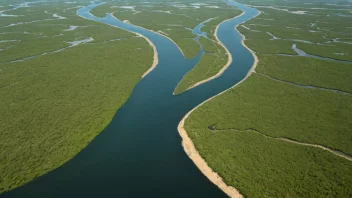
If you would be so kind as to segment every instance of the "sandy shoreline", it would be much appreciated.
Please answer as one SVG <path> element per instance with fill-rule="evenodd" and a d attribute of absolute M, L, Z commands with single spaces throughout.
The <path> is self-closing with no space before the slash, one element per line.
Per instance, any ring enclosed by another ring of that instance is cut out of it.
<path fill-rule="evenodd" d="M 181 48 L 170 38 L 163 34 L 162 34 L 159 32 L 153 30 L 147 29 L 141 26 L 136 25 L 131 23 L 127 20 L 122 21 L 125 23 L 128 23 L 135 26 L 148 31 L 155 33 L 166 38 L 172 42 L 177 46 L 179 50 L 182 54 L 184 57 L 185 57 L 183 52 Z M 118 20 L 115 16 L 112 17 L 116 18 Z"/>
<path fill-rule="evenodd" d="M 259 61 L 257 57 L 253 51 L 244 44 L 245 36 L 239 32 L 242 38 L 242 45 L 249 50 L 252 54 L 254 58 L 254 62 L 252 67 L 248 72 L 245 78 L 230 88 L 214 96 L 203 102 L 194 108 L 183 117 L 178 126 L 178 131 L 182 139 L 182 145 L 184 150 L 189 157 L 204 175 L 213 183 L 217 186 L 225 193 L 230 197 L 235 198 L 243 197 L 238 190 L 231 186 L 228 186 L 218 174 L 211 169 L 206 162 L 201 156 L 196 149 L 192 141 L 189 137 L 186 130 L 184 129 L 184 125 L 185 121 L 192 112 L 207 102 L 218 96 L 235 87 L 241 83 L 245 80 L 252 74 L 256 67 Z M 227 69 L 228 65 L 220 74 L 220 72 L 216 75 L 207 80 L 207 81 L 217 77 L 223 73 Z M 234 28 L 236 29 L 238 25 Z M 231 60 L 230 64 L 232 62 L 232 58 Z M 259 16 L 260 12 L 259 14 L 256 16 Z"/>
<path fill-rule="evenodd" d="M 131 31 L 124 29 L 122 30 L 124 30 L 132 33 L 138 35 L 138 36 L 143 38 L 148 42 L 150 46 L 152 46 L 154 52 L 153 59 L 153 63 L 151 67 L 143 74 L 141 78 L 143 78 L 148 74 L 154 69 L 155 69 L 159 61 L 158 60 L 158 54 L 155 45 L 146 37 L 141 34 Z M 117 28 L 122 29 L 122 28 L 107 24 L 108 25 Z M 122 21 L 125 23 L 129 23 L 129 21 L 127 20 Z M 113 17 L 118 20 L 113 14 L 112 13 L 112 17 Z M 90 20 L 89 18 L 81 17 L 83 18 Z M 89 14 L 94 17 L 95 16 L 90 13 Z M 78 16 L 82 17 L 81 16 L 77 14 Z"/>
<path fill-rule="evenodd" d="M 154 44 L 146 37 L 141 34 L 131 31 L 124 29 L 122 30 L 124 30 L 135 34 L 143 38 L 152 46 L 154 53 L 153 59 L 153 63 L 151 67 L 143 74 L 141 78 L 143 78 L 147 75 L 154 69 L 155 69 L 159 62 L 158 57 L 158 53 Z M 185 57 L 183 52 L 181 48 L 170 38 L 158 32 L 151 30 L 147 29 L 143 27 L 132 24 L 132 25 L 157 34 L 166 38 L 175 44 L 178 48 L 183 56 Z M 124 20 L 123 22 L 125 23 L 129 23 L 131 24 L 128 20 Z M 119 20 L 112 14 L 110 15 L 117 20 Z M 111 25 L 109 25 L 116 28 L 120 28 L 112 25 Z M 89 14 L 94 17 L 90 12 Z M 86 17 L 81 17 L 84 18 Z M 88 20 L 90 20 L 89 18 Z M 121 27 L 120 29 L 122 29 Z"/>
<path fill-rule="evenodd" d="M 143 74 L 141 78 L 143 78 L 147 75 L 153 70 L 155 69 L 158 64 L 159 60 L 158 59 L 158 53 L 154 44 L 146 37 L 139 33 L 134 32 L 127 30 L 125 31 L 128 31 L 137 35 L 140 37 L 144 38 L 149 44 L 153 49 L 154 53 L 153 58 L 153 63 L 151 67 Z M 127 20 L 122 21 L 125 23 L 131 23 Z M 113 15 L 112 13 L 112 17 L 114 17 L 117 21 L 118 19 Z"/>
<path fill-rule="evenodd" d="M 227 186 L 226 184 L 219 175 L 210 168 L 206 162 L 201 156 L 196 149 L 192 141 L 188 136 L 186 131 L 184 128 L 184 122 L 187 118 L 195 109 L 201 105 L 206 102 L 206 101 L 201 104 L 186 114 L 186 115 L 181 121 L 178 126 L 178 131 L 182 139 L 182 146 L 185 152 L 203 174 L 213 183 L 217 186 L 225 193 L 230 197 L 235 198 L 241 198 L 243 197 L 238 190 L 231 186 Z"/>
<path fill-rule="evenodd" d="M 149 44 L 153 49 L 154 53 L 153 58 L 153 63 L 151 67 L 142 75 L 142 79 L 143 78 L 147 75 L 153 70 L 155 69 L 158 64 L 159 60 L 158 59 L 158 53 L 154 44 L 146 37 L 145 37 L 142 35 L 138 33 L 135 33 L 138 35 L 144 38 Z"/>
<path fill-rule="evenodd" d="M 228 57 L 228 60 L 224 67 L 216 74 L 215 75 L 208 78 L 204 80 L 198 82 L 192 86 L 185 90 L 186 91 L 202 84 L 212 80 L 222 75 L 227 68 L 231 65 L 232 61 L 232 56 L 229 51 L 226 47 L 219 39 L 217 35 L 218 29 L 220 25 L 230 20 L 234 19 L 243 15 L 244 14 L 242 11 L 242 14 L 237 16 L 233 18 L 227 19 L 223 21 L 219 24 L 217 25 L 215 30 L 214 35 L 216 39 L 218 44 L 222 46 L 225 50 Z"/>
<path fill-rule="evenodd" d="M 159 62 L 158 57 L 158 53 L 154 44 L 146 37 L 139 33 L 134 32 L 127 30 L 125 30 L 135 34 L 136 34 L 141 37 L 145 39 L 152 47 L 154 51 L 153 62 L 152 66 L 142 75 L 142 79 L 143 78 L 147 75 L 154 69 L 156 68 L 156 67 Z M 167 37 L 167 36 L 155 31 L 151 30 L 145 28 L 131 23 L 127 20 L 122 21 L 125 23 L 128 23 L 135 26 L 143 29 L 157 34 L 166 38 L 175 44 L 178 48 L 183 56 L 184 56 L 184 54 L 182 50 L 171 38 Z M 113 15 L 112 15 L 115 19 L 120 20 Z"/>
<path fill-rule="evenodd" d="M 157 34 L 166 38 L 176 45 L 183 56 L 184 58 L 185 56 L 182 50 L 178 45 L 178 44 L 171 39 L 172 38 L 167 37 L 167 36 L 155 31 L 147 29 L 143 27 L 139 26 L 133 24 L 133 25 L 141 28 L 146 30 Z"/>

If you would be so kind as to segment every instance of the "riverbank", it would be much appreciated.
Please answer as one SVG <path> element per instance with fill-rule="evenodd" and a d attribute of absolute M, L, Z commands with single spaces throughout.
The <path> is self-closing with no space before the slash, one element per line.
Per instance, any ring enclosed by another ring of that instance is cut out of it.
<path fill-rule="evenodd" d="M 239 17 L 243 15 L 244 13 L 243 11 L 242 14 L 233 18 L 227 19 L 217 25 L 215 30 L 214 35 L 216 39 L 218 44 L 225 49 L 226 53 L 228 57 L 228 60 L 224 67 L 215 75 L 209 78 L 198 82 L 192 86 L 185 90 L 186 91 L 193 88 L 198 86 L 202 84 L 212 80 L 222 75 L 227 68 L 231 65 L 232 61 L 232 56 L 226 47 L 219 39 L 217 35 L 217 32 L 220 25 L 228 21 Z"/>
<path fill-rule="evenodd" d="M 170 38 L 163 34 L 162 34 L 159 32 L 152 30 L 144 28 L 144 27 L 133 24 L 127 20 L 122 21 L 125 23 L 131 24 L 135 26 L 145 30 L 148 31 L 149 31 L 164 37 L 171 41 L 172 42 L 177 46 L 181 53 L 182 53 L 183 57 L 185 57 L 185 56 L 182 50 L 177 44 L 177 43 Z M 115 19 L 119 20 L 120 19 L 116 18 L 112 13 L 112 15 Z M 142 37 L 146 38 L 143 36 L 142 36 Z M 136 34 L 138 34 L 137 32 Z"/>
<path fill-rule="evenodd" d="M 155 69 L 158 64 L 159 60 L 158 57 L 158 53 L 154 44 L 146 37 L 139 33 L 133 32 L 131 33 L 133 33 L 145 39 L 153 49 L 154 54 L 153 57 L 153 63 L 151 67 L 142 75 L 142 79 L 143 78 L 148 75 L 151 71 Z M 125 23 L 129 23 L 129 24 L 131 23 L 127 20 L 122 21 Z M 117 20 L 118 20 L 112 13 L 111 16 L 112 16 Z M 125 30 L 127 31 L 129 30 Z M 132 31 L 129 31 L 130 32 Z"/>
<path fill-rule="evenodd" d="M 54 37 L 50 35 L 58 35 L 67 27 L 63 25 L 58 27 L 42 25 L 35 23 L 17 27 L 19 32 L 33 30 L 30 35 L 25 33 L 11 34 L 5 35 L 11 39 L 21 39 L 10 51 L 2 51 L 4 56 L 0 58 L 9 58 L 5 53 L 23 57 L 39 53 L 45 53 L 53 48 L 59 49 L 64 41 L 73 41 L 91 37 L 94 39 L 94 44 L 82 44 L 54 53 L 49 53 L 19 62 L 1 64 L 2 73 L 1 86 L 6 87 L 0 90 L 2 97 L 1 112 L 7 112 L 0 115 L 2 126 L 0 130 L 1 147 L 0 156 L 0 169 L 2 180 L 0 180 L 0 198 L 2 193 L 18 187 L 61 166 L 72 159 L 90 143 L 111 121 L 117 110 L 124 104 L 143 73 L 148 70 L 152 61 L 152 51 L 146 42 L 139 38 L 133 38 L 131 33 L 102 24 L 97 24 L 90 21 L 84 21 L 74 13 L 70 14 L 66 13 L 65 17 L 75 25 L 92 25 L 85 28 L 78 28 L 72 32 L 64 32 L 62 36 Z M 52 9 L 50 5 L 43 5 L 43 9 Z M 24 16 L 33 12 L 24 10 Z M 37 35 L 42 34 L 41 38 L 31 39 Z M 109 41 L 115 38 L 127 38 L 119 40 Z M 29 46 L 36 46 L 36 48 L 26 48 Z M 25 121 L 20 122 L 18 117 Z M 95 58 L 97 57 L 110 57 L 108 58 Z M 115 56 L 118 51 L 120 56 Z M 16 19 L 21 22 L 20 18 Z"/>
<path fill-rule="evenodd" d="M 204 83 L 216 78 L 222 74 L 230 65 L 232 61 L 232 56 L 228 50 L 219 39 L 218 40 L 217 33 L 218 29 L 221 24 L 227 21 L 243 15 L 243 12 L 242 14 L 233 18 L 227 19 L 226 19 L 217 25 L 213 35 L 216 39 L 218 44 L 224 49 L 226 54 L 228 58 L 228 60 L 223 68 L 216 74 L 215 75 L 208 78 L 200 81 L 191 86 L 184 90 L 181 92 L 184 92 L 189 90 Z M 183 82 L 184 79 L 179 82 L 174 91 L 173 94 L 174 95 L 181 93 L 178 89 L 181 83 L 183 83 Z M 195 67 L 199 66 L 200 62 L 199 61 Z M 204 54 L 202 57 L 204 58 Z M 185 79 L 185 76 L 184 77 Z"/>
<path fill-rule="evenodd" d="M 311 88 L 314 86 L 344 89 L 348 89 L 346 76 L 350 72 L 347 65 L 305 57 L 281 56 L 285 51 L 293 51 L 291 47 L 297 40 L 286 41 L 274 40 L 266 32 L 278 36 L 285 35 L 285 39 L 298 37 L 303 41 L 314 41 L 320 39 L 319 35 L 314 36 L 316 28 L 314 23 L 318 16 L 309 15 L 292 18 L 292 14 L 284 14 L 280 11 L 263 9 L 265 14 L 245 24 L 250 30 L 241 27 L 237 27 L 246 37 L 245 43 L 257 53 L 260 63 L 255 69 L 256 73 L 252 74 L 244 83 L 207 103 L 190 114 L 184 126 L 189 137 L 196 146 L 198 151 L 212 168 L 219 174 L 228 185 L 234 186 L 246 197 L 294 197 L 303 195 L 307 197 L 348 197 L 351 193 L 351 165 L 350 158 L 342 153 L 351 154 L 350 144 L 346 140 L 350 138 L 348 120 L 351 116 L 351 99 L 348 95 L 326 90 Z M 310 44 L 310 46 L 322 48 L 330 48 L 330 46 Z M 211 131 L 211 126 L 215 126 L 220 131 Z M 335 53 L 343 53 L 341 47 Z M 330 148 L 335 150 L 324 150 Z M 327 28 L 336 26 L 330 25 Z M 295 86 L 299 84 L 304 86 Z"/>
<path fill-rule="evenodd" d="M 195 147 L 192 141 L 188 135 L 184 127 L 184 123 L 191 113 L 198 108 L 207 102 L 218 96 L 235 87 L 241 83 L 245 80 L 252 74 L 256 67 L 259 61 L 255 53 L 249 48 L 244 44 L 245 36 L 240 33 L 242 40 L 242 45 L 250 51 L 254 58 L 254 62 L 253 65 L 247 74 L 245 78 L 230 88 L 214 96 L 205 101 L 194 108 L 183 117 L 178 126 L 178 131 L 182 139 L 182 145 L 184 150 L 189 157 L 203 174 L 213 183 L 217 186 L 225 193 L 230 197 L 235 198 L 239 197 L 243 197 L 237 189 L 231 186 L 228 186 L 219 175 L 219 174 L 213 171 L 211 167 L 209 167 L 205 160 L 204 160 Z M 221 72 L 224 72 L 228 68 L 232 61 L 232 57 L 230 53 L 231 61 L 227 67 Z M 216 34 L 218 27 L 221 23 L 216 28 L 215 35 L 218 41 L 219 41 Z M 208 81 L 217 77 L 215 77 L 206 80 Z M 226 47 L 223 46 L 227 51 L 229 53 Z M 219 72 L 219 76 L 223 73 Z M 234 29 L 237 30 L 237 25 Z M 225 19 L 222 23 L 226 21 Z M 221 45 L 224 45 L 221 43 L 220 41 Z"/>
<path fill-rule="evenodd" d="M 195 109 L 203 104 L 208 101 L 212 99 L 211 97 L 210 99 L 204 102 L 195 108 L 193 109 L 188 113 L 186 115 L 181 121 L 178 126 L 178 131 L 182 139 L 182 145 L 184 150 L 187 155 L 194 163 L 198 168 L 211 182 L 217 186 L 225 193 L 230 197 L 235 198 L 241 198 L 243 197 L 238 190 L 231 186 L 228 186 L 218 174 L 211 169 L 206 162 L 198 152 L 195 147 L 192 141 L 187 134 L 187 132 L 184 128 L 184 123 L 185 121 L 188 117 Z"/>
<path fill-rule="evenodd" d="M 153 63 L 151 67 L 142 75 L 142 79 L 143 78 L 147 75 L 153 70 L 155 69 L 158 64 L 159 60 L 158 57 L 158 53 L 154 44 L 146 37 L 145 37 L 142 35 L 138 33 L 135 33 L 141 37 L 143 37 L 149 44 L 153 49 L 154 53 L 153 58 Z"/>

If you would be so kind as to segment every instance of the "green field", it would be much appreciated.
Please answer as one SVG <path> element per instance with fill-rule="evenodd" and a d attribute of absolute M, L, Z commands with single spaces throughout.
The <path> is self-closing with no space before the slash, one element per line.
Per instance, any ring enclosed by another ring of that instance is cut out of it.
<path fill-rule="evenodd" d="M 342 157 L 319 148 L 286 141 L 287 139 L 312 145 L 321 145 L 352 157 L 351 137 L 352 123 L 352 74 L 351 64 L 306 57 L 299 57 L 292 48 L 292 43 L 309 54 L 341 60 L 352 60 L 352 44 L 337 42 L 335 38 L 350 38 L 352 22 L 346 17 L 340 17 L 335 15 L 344 5 L 330 7 L 323 2 L 313 2 L 308 5 L 301 1 L 290 2 L 280 1 L 250 2 L 242 0 L 238 2 L 260 6 L 273 6 L 273 8 L 257 7 L 263 13 L 237 28 L 246 37 L 245 44 L 257 53 L 259 63 L 252 75 L 239 85 L 196 109 L 185 122 L 185 128 L 201 155 L 213 170 L 220 174 L 227 184 L 235 187 L 246 197 L 352 197 L 352 162 Z M 306 11 L 307 14 L 295 14 L 296 11 Z M 349 39 L 338 39 L 337 41 L 349 42 Z"/>
<path fill-rule="evenodd" d="M 17 187 L 43 174 L 60 166 L 73 157 L 106 127 L 119 107 L 126 101 L 134 86 L 140 79 L 144 72 L 150 68 L 153 60 L 153 50 L 145 40 L 125 31 L 119 29 L 82 19 L 75 15 L 76 9 L 71 9 L 65 12 L 63 10 L 78 5 L 67 5 L 60 3 L 45 6 L 21 8 L 12 12 L 32 15 L 26 12 L 34 12 L 38 20 L 47 18 L 46 10 L 66 17 L 68 19 L 43 21 L 1 28 L 0 40 L 16 40 L 9 49 L 0 51 L 0 93 L 1 97 L 0 110 L 0 193 Z M 67 41 L 83 40 L 92 37 L 93 41 L 68 48 L 59 52 L 55 51 L 71 45 Z M 6 62 L 42 54 L 46 52 L 53 52 L 48 54 L 35 57 L 21 62 L 7 63 Z M 65 31 L 71 25 L 81 26 L 71 31 Z M 3 25 L 13 22 L 0 18 Z M 17 21 L 28 20 L 23 17 L 17 17 Z M 5 32 L 15 32 L 6 34 Z"/>

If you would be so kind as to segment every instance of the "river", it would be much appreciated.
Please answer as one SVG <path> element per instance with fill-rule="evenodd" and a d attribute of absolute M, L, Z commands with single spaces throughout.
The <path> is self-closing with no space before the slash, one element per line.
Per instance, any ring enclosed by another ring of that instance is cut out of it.
<path fill-rule="evenodd" d="M 235 6 L 244 11 L 243 15 L 220 24 L 217 34 L 220 41 L 227 47 L 233 58 L 231 65 L 221 76 L 178 95 L 173 95 L 173 91 L 182 77 L 199 61 L 202 51 L 193 59 L 185 59 L 176 45 L 165 37 L 133 25 L 121 22 L 109 14 L 104 18 L 99 18 L 92 15 L 88 11 L 101 4 L 92 4 L 78 10 L 77 14 L 86 19 L 96 21 L 141 34 L 149 39 L 155 46 L 158 53 L 159 62 L 156 68 L 141 80 L 135 87 L 127 102 L 119 109 L 109 125 L 84 149 L 74 158 L 59 168 L 44 175 L 23 186 L 2 195 L 2 197 L 43 197 L 47 198 L 70 197 L 171 197 L 227 197 L 224 193 L 209 181 L 197 168 L 185 153 L 181 145 L 181 139 L 177 130 L 177 126 L 186 113 L 207 99 L 233 86 L 244 78 L 254 63 L 254 58 L 250 51 L 242 45 L 242 37 L 234 27 L 257 15 L 258 11 L 241 4 L 230 2 L 226 2 L 231 6 Z"/>

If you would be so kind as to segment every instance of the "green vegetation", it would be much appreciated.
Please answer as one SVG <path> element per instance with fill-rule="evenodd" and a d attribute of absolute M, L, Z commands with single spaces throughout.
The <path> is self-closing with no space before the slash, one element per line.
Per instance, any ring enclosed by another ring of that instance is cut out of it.
<path fill-rule="evenodd" d="M 322 47 L 319 45 L 315 45 L 303 43 L 297 44 L 297 48 L 301 49 L 307 53 L 309 54 L 330 58 L 344 60 L 352 61 L 352 45 L 337 43 L 333 45 L 326 46 Z"/>
<path fill-rule="evenodd" d="M 199 46 L 197 42 L 193 40 L 194 36 L 191 31 L 184 28 L 187 27 L 192 28 L 202 21 L 190 18 L 184 15 L 176 14 L 169 14 L 164 12 L 171 10 L 171 12 L 175 12 L 178 8 L 162 7 L 160 9 L 164 8 L 163 12 L 154 12 L 160 7 L 143 7 L 143 5 L 136 5 L 132 4 L 129 6 L 135 6 L 135 10 L 128 9 L 124 9 L 117 7 L 112 7 L 112 5 L 116 6 L 115 3 L 110 3 L 103 6 L 93 9 L 92 13 L 102 15 L 108 12 L 114 12 L 114 16 L 123 21 L 127 20 L 133 24 L 158 32 L 159 31 L 163 31 L 166 29 L 172 29 L 172 31 L 167 31 L 168 36 L 179 45 L 183 52 L 186 58 L 191 58 L 195 56 L 199 51 Z M 169 24 L 174 25 L 178 26 L 169 26 Z"/>
<path fill-rule="evenodd" d="M 197 65 L 189 72 L 185 75 L 176 88 L 174 92 L 176 95 L 184 91 L 193 86 L 198 82 L 205 80 L 215 75 L 224 67 L 228 60 L 228 56 L 224 48 L 218 43 L 202 37 L 200 40 L 206 54 L 202 55 L 202 57 Z"/>
<path fill-rule="evenodd" d="M 272 55 L 259 55 L 258 57 L 260 61 L 257 70 L 257 72 L 265 74 L 281 80 L 292 82 L 303 85 L 309 85 L 326 88 L 339 90 L 348 92 L 352 93 L 351 81 L 352 72 L 350 64 L 337 64 L 334 62 L 327 61 L 305 57 L 292 57 Z M 286 64 L 290 62 L 292 64 Z"/>
<path fill-rule="evenodd" d="M 137 2 L 131 2 L 128 6 L 134 6 L 133 9 L 122 9 L 123 4 L 115 3 L 108 3 L 93 10 L 92 13 L 101 16 L 105 16 L 105 13 L 113 12 L 116 17 L 122 21 L 127 20 L 133 24 L 164 34 L 174 41 L 180 48 L 186 58 L 191 58 L 197 55 L 200 49 L 199 44 L 194 40 L 195 36 L 188 28 L 192 29 L 202 22 L 210 18 L 214 19 L 208 22 L 202 27 L 202 31 L 207 33 L 208 38 L 201 38 L 200 42 L 205 52 L 210 54 L 206 54 L 202 56 L 200 62 L 184 77 L 175 90 L 175 94 L 181 93 L 199 82 L 215 75 L 224 67 L 227 61 L 226 51 L 217 42 L 214 35 L 215 29 L 218 24 L 227 19 L 235 17 L 242 12 L 228 6 L 223 2 L 212 2 L 202 1 L 202 3 L 206 3 L 213 6 L 217 6 L 217 8 L 210 8 L 205 6 L 201 6 L 196 9 L 184 9 L 184 7 L 177 7 L 172 1 L 168 2 L 153 3 L 152 6 Z M 182 2 L 182 5 L 192 7 L 192 2 Z M 291 44 L 288 49 L 291 50 Z"/>
<path fill-rule="evenodd" d="M 230 18 L 232 18 L 239 14 L 239 11 L 232 8 L 218 8 L 218 9 L 202 7 L 199 9 L 192 9 L 192 12 L 188 9 L 182 9 L 170 6 L 168 3 L 161 3 L 152 7 L 147 7 L 137 3 L 129 6 L 135 6 L 134 11 L 118 8 L 112 12 L 111 6 L 101 7 L 94 9 L 96 13 L 100 13 L 113 12 L 116 17 L 121 20 L 127 20 L 133 24 L 155 31 L 160 31 L 167 32 L 167 36 L 173 40 L 182 50 L 186 58 L 191 58 L 197 55 L 199 51 L 199 46 L 197 42 L 192 39 L 195 37 L 190 30 L 185 29 L 190 28 L 192 29 L 202 22 L 210 18 L 216 18 L 215 23 Z M 217 23 L 216 24 L 211 23 L 205 30 L 212 39 L 214 30 L 215 30 Z M 216 3 L 216 5 L 225 7 L 225 3 Z"/>
<path fill-rule="evenodd" d="M 130 37 L 134 35 L 128 32 L 117 29 L 113 27 L 93 23 L 88 26 L 84 26 L 74 31 L 63 31 L 69 28 L 69 25 L 57 26 L 55 28 L 55 24 L 30 24 L 22 26 L 17 26 L 15 30 L 7 28 L 5 31 L 10 32 L 18 30 L 22 28 L 29 32 L 38 31 L 35 33 L 39 35 L 34 38 L 21 38 L 21 34 L 15 35 L 9 34 L 5 34 L 7 39 L 20 39 L 19 43 L 7 50 L 0 51 L 0 62 L 7 62 L 13 60 L 24 58 L 31 56 L 42 54 L 42 53 L 55 51 L 72 45 L 66 42 L 71 42 L 77 40 L 82 40 L 91 37 L 95 40 L 91 43 L 96 43 L 112 39 Z M 104 29 L 104 32 L 101 32 L 101 29 Z M 21 51 L 21 54 L 16 52 Z M 57 31 L 54 33 L 51 31 Z"/>
<path fill-rule="evenodd" d="M 251 50 L 253 47 L 253 51 L 258 52 L 256 53 L 271 54 L 288 54 L 295 55 L 296 53 L 291 49 L 292 47 L 292 43 L 294 42 L 282 40 L 271 40 L 267 41 L 263 40 L 262 41 L 258 40 L 249 40 L 245 42 L 247 44 L 245 45 L 251 46 Z"/>
<path fill-rule="evenodd" d="M 248 30 L 242 27 L 238 28 L 240 32 L 244 34 L 248 39 L 246 42 L 253 50 L 259 53 L 274 54 L 282 53 L 289 54 L 296 54 L 290 49 L 293 43 L 300 49 L 310 54 L 320 56 L 342 60 L 352 61 L 352 44 L 340 43 L 346 40 L 338 38 L 350 38 L 352 22 L 348 17 L 340 17 L 336 14 L 343 12 L 343 10 L 339 10 L 339 5 L 329 9 L 310 9 L 298 2 L 292 3 L 285 3 L 294 5 L 286 5 L 288 11 L 282 10 L 278 7 L 282 2 L 278 1 L 273 2 L 265 1 L 264 6 L 272 6 L 277 9 L 272 9 L 265 7 L 257 8 L 264 13 L 246 23 L 245 26 L 251 30 Z M 307 7 L 319 8 L 323 8 L 327 5 L 313 4 Z M 272 34 L 279 39 L 269 41 L 263 38 L 273 39 L 268 33 Z M 294 11 L 304 11 L 308 14 L 295 14 Z"/>
<path fill-rule="evenodd" d="M 303 146 L 279 140 L 271 139 L 247 129 L 254 129 L 273 137 L 284 137 L 303 142 L 322 144 L 352 154 L 351 145 L 349 141 L 352 137 L 349 130 L 352 126 L 348 120 L 352 115 L 352 101 L 350 96 L 326 91 L 303 89 L 289 84 L 276 82 L 256 74 L 254 74 L 243 83 L 200 107 L 192 113 L 185 123 L 186 129 L 197 149 L 210 166 L 224 178 L 226 183 L 235 187 L 246 196 L 251 197 L 348 197 L 352 192 L 349 187 L 352 183 L 352 162 L 346 160 L 321 149 Z M 212 131 L 207 128 L 215 124 L 216 129 L 226 129 L 231 128 L 240 130 L 230 130 Z"/>
<path fill-rule="evenodd" d="M 144 72 L 150 68 L 153 60 L 153 50 L 145 40 L 125 31 L 105 25 L 84 20 L 75 15 L 76 8 L 63 13 L 63 10 L 77 5 L 67 5 L 55 3 L 55 7 L 62 10 L 58 14 L 68 19 L 36 22 L 9 27 L 1 28 L 0 40 L 17 40 L 11 48 L 0 51 L 0 92 L 1 98 L 0 113 L 0 193 L 18 187 L 39 176 L 60 166 L 72 158 L 106 127 L 119 107 L 126 101 L 134 86 L 140 79 Z M 20 62 L 4 63 L 10 61 L 61 49 L 71 45 L 66 42 L 86 39 L 91 37 L 95 40 L 93 41 L 68 48 L 61 51 L 40 56 Z M 33 7 L 21 8 L 21 14 L 25 15 L 33 9 L 39 11 Z M 79 25 L 77 29 L 70 31 L 64 31 L 71 25 Z M 40 11 L 54 9 L 50 4 L 42 7 Z M 120 41 L 116 38 L 125 38 Z M 17 32 L 15 34 L 5 32 Z M 19 17 L 18 22 L 23 18 Z"/>
<path fill-rule="evenodd" d="M 350 65 L 303 57 L 279 55 L 297 55 L 292 49 L 292 43 L 309 54 L 352 61 L 351 45 L 343 42 L 351 42 L 352 23 L 349 17 L 341 17 L 336 14 L 351 15 L 348 11 L 338 9 L 348 4 L 340 1 L 341 5 L 333 8 L 322 1 L 304 5 L 302 1 L 289 1 L 274 0 L 250 2 L 257 6 L 273 6 L 277 9 L 258 7 L 263 13 L 258 17 L 237 28 L 246 38 L 245 44 L 258 54 L 259 64 L 254 74 L 241 84 L 199 108 L 186 120 L 185 127 L 200 153 L 210 166 L 223 177 L 225 182 L 239 189 L 247 197 L 352 197 L 352 162 L 319 148 L 308 147 L 279 139 L 283 137 L 306 143 L 322 145 L 352 155 L 351 134 L 352 96 L 334 91 L 339 90 L 351 93 L 352 76 Z M 108 124 L 118 108 L 126 101 L 136 83 L 152 63 L 153 51 L 146 41 L 126 31 L 79 18 L 76 14 L 76 7 L 87 3 L 66 4 L 58 2 L 49 2 L 5 12 L 19 17 L 0 17 L 0 40 L 14 40 L 0 43 L 0 93 L 1 97 L 0 112 L 0 193 L 17 187 L 60 166 L 76 155 Z M 175 4 L 171 1 L 155 2 L 150 5 L 135 1 L 129 3 L 134 9 L 118 6 L 126 6 L 124 2 L 109 2 L 93 10 L 93 15 L 102 16 L 111 11 L 116 17 L 142 27 L 164 34 L 176 42 L 187 58 L 193 58 L 199 51 L 199 46 L 190 30 L 203 21 L 214 18 L 202 28 L 209 38 L 199 38 L 205 52 L 200 61 L 190 72 L 186 74 L 175 90 L 177 94 L 218 73 L 226 63 L 228 58 L 225 51 L 214 37 L 215 28 L 223 20 L 238 16 L 241 12 L 221 2 L 208 1 L 201 1 L 217 8 L 202 6 L 192 7 L 193 0 Z M 9 4 L 22 3 L 18 0 L 4 0 L 0 2 L 1 9 L 10 9 Z M 88 39 L 95 39 L 74 47 L 70 42 Z M 327 90 L 303 88 L 304 85 L 327 88 Z M 7 63 L 31 56 L 38 56 L 21 62 Z M 66 31 L 71 25 L 80 26 L 73 31 Z M 217 130 L 210 130 L 208 126 L 214 126 Z M 308 14 L 296 14 L 303 10 Z M 66 18 L 61 19 L 53 14 Z M 318 7 L 323 9 L 309 9 Z"/>
<path fill-rule="evenodd" d="M 81 150 L 107 125 L 118 108 L 123 104 L 142 75 L 151 65 L 153 52 L 146 41 L 128 32 L 81 18 L 76 15 L 77 6 L 87 5 L 83 2 L 71 4 L 65 4 L 61 2 L 50 2 L 50 4 L 39 3 L 5 12 L 18 17 L 0 17 L 0 40 L 14 40 L 6 42 L 1 42 L 0 61 L 0 93 L 3 97 L 0 106 L 0 138 L 2 139 L 0 147 L 0 173 L 0 193 L 17 187 L 60 166 L 74 156 Z M 150 7 L 135 1 L 135 10 L 119 8 L 125 4 L 109 2 L 93 10 L 93 14 L 104 17 L 106 12 L 114 12 L 115 16 L 122 20 L 128 20 L 134 24 L 165 34 L 177 43 L 182 50 L 186 58 L 194 57 L 200 50 L 199 43 L 194 40 L 195 36 L 188 28 L 193 28 L 201 22 L 211 18 L 217 18 L 203 28 L 211 40 L 202 38 L 200 42 L 207 53 L 196 68 L 203 73 L 206 65 L 208 71 L 199 81 L 209 77 L 217 72 L 227 59 L 225 52 L 214 40 L 213 33 L 217 24 L 221 21 L 238 15 L 239 11 L 228 7 L 223 3 L 215 3 L 219 8 L 205 8 L 188 10 L 175 7 L 166 2 Z M 13 8 L 8 4 L 23 3 L 20 1 L 1 1 L 0 5 L 7 9 Z M 75 45 L 69 42 L 85 40 L 91 38 L 87 43 Z M 69 32 L 70 26 L 79 26 Z M 12 61 L 24 59 L 18 63 Z"/>
<path fill-rule="evenodd" d="M 223 131 L 215 133 L 203 130 L 199 130 L 193 139 L 195 143 L 202 142 L 197 148 L 200 152 L 204 153 L 203 157 L 214 170 L 219 173 L 226 183 L 237 188 L 241 193 L 247 197 L 259 198 L 266 197 L 349 197 L 352 193 L 350 187 L 352 183 L 351 172 L 351 163 L 322 150 L 315 148 L 309 148 L 277 140 L 270 139 L 255 133 L 249 132 L 245 132 Z M 205 147 L 204 142 L 208 142 Z"/>
<path fill-rule="evenodd" d="M 341 12 L 342 4 L 331 9 L 308 9 L 311 8 L 325 8 L 329 6 L 318 2 L 307 5 L 300 1 L 292 2 L 275 0 L 262 2 L 250 2 L 255 6 L 271 6 L 282 10 L 258 7 L 262 14 L 237 28 L 246 37 L 245 44 L 258 54 L 259 62 L 255 72 L 242 83 L 196 109 L 185 122 L 185 128 L 200 154 L 212 169 L 221 175 L 227 184 L 236 187 L 245 197 L 350 197 L 352 193 L 352 162 L 320 148 L 306 146 L 280 139 L 285 138 L 300 142 L 320 145 L 331 148 L 352 156 L 351 136 L 352 100 L 351 94 L 343 94 L 334 90 L 352 93 L 351 65 L 342 63 L 297 56 L 283 56 L 279 54 L 298 55 L 291 49 L 292 43 L 309 54 L 344 60 L 351 60 L 351 45 L 347 43 L 337 42 L 335 38 L 348 38 L 352 34 L 351 23 L 347 17 L 337 17 L 335 12 Z M 296 11 L 305 11 L 311 15 L 291 13 Z M 337 41 L 349 42 L 349 39 L 338 39 Z M 316 89 L 320 87 L 328 90 Z"/>
<path fill-rule="evenodd" d="M 206 121 L 206 126 L 204 122 L 203 128 L 215 124 L 216 128 L 226 129 L 227 128 L 235 128 L 242 130 L 253 128 L 268 135 L 278 137 L 285 137 L 299 141 L 315 144 L 321 144 L 347 153 L 352 154 L 352 145 L 348 142 L 352 135 L 348 130 L 352 125 L 348 120 L 352 115 L 352 103 L 351 96 L 328 91 L 306 89 L 285 83 L 277 82 L 257 74 L 252 74 L 253 76 L 234 89 L 210 102 L 208 106 L 199 109 L 218 109 L 213 113 L 202 112 L 201 114 L 206 115 L 202 120 Z"/>

